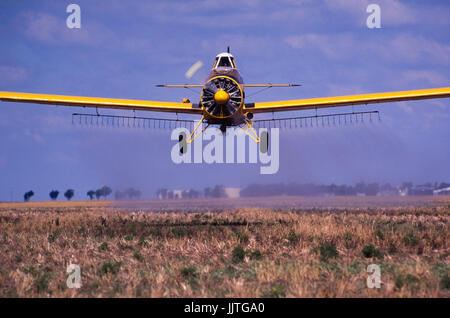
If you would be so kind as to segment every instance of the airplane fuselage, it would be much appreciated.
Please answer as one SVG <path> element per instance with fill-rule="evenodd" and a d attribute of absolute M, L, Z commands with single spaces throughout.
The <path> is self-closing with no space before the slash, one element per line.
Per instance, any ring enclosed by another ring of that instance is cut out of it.
<path fill-rule="evenodd" d="M 221 61 L 216 58 L 214 66 L 206 80 L 201 93 L 200 102 L 200 106 L 203 110 L 204 119 L 210 124 L 219 124 L 223 130 L 228 126 L 235 126 L 245 123 L 246 115 L 244 111 L 244 102 L 245 96 L 243 80 L 232 59 L 229 60 L 230 66 L 216 66 Z M 231 55 L 222 54 L 224 55 L 218 58 L 232 58 Z"/>

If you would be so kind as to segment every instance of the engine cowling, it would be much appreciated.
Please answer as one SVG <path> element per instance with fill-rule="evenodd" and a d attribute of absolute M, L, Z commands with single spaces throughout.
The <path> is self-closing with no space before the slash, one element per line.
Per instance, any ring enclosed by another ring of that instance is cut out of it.
<path fill-rule="evenodd" d="M 202 90 L 201 97 L 201 103 L 207 113 L 211 116 L 217 118 L 225 118 L 230 117 L 238 111 L 244 102 L 242 89 L 241 88 L 237 81 L 230 77 L 224 76 L 218 76 L 212 78 L 207 82 Z"/>

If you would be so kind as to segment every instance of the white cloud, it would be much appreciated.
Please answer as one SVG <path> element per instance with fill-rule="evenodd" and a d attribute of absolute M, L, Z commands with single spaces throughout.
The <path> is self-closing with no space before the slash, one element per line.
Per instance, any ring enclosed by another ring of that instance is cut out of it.
<path fill-rule="evenodd" d="M 266 21 L 271 21 L 284 22 L 295 19 L 299 21 L 313 17 L 319 22 L 320 17 L 321 8 L 317 6 L 306 5 L 314 2 L 310 0 L 287 0 L 276 2 L 272 2 L 261 0 L 230 0 L 226 2 L 205 0 L 188 1 L 136 1 L 128 0 L 127 7 L 135 13 L 138 17 L 145 17 L 154 22 L 177 24 L 184 24 L 190 26 L 198 26 L 208 28 L 215 28 L 220 27 L 233 28 L 247 26 L 257 26 Z M 115 14 L 119 13 L 123 11 L 123 1 L 119 0 L 109 0 L 107 8 L 101 8 L 103 12 L 106 10 Z"/>
<path fill-rule="evenodd" d="M 0 65 L 0 84 L 20 83 L 26 80 L 28 73 L 25 68 L 21 67 L 17 67 L 5 65 Z"/>
<path fill-rule="evenodd" d="M 327 87 L 328 87 L 327 94 L 330 96 L 338 96 L 345 95 L 360 94 L 371 93 L 365 89 L 361 85 L 355 84 L 328 84 Z"/>
<path fill-rule="evenodd" d="M 24 137 L 25 136 L 32 139 L 34 141 L 41 144 L 44 143 L 44 139 L 43 138 L 40 134 L 32 132 L 28 129 L 26 129 L 24 133 Z"/>
<path fill-rule="evenodd" d="M 57 129 L 67 129 L 67 128 L 71 129 L 72 127 L 70 120 L 70 117 L 67 115 L 62 116 L 51 112 L 47 112 L 49 113 L 39 116 L 37 119 L 38 122 L 42 122 L 42 129 L 49 132 L 54 131 Z"/>
<path fill-rule="evenodd" d="M 7 158 L 4 156 L 0 156 L 0 168 L 5 166 L 7 162 Z"/>
<path fill-rule="evenodd" d="M 434 110 L 426 112 L 423 116 L 423 123 L 421 128 L 425 131 L 435 131 L 439 125 L 442 125 L 442 123 L 447 123 L 450 116 L 446 113 L 435 109 Z"/>
<path fill-rule="evenodd" d="M 26 35 L 39 41 L 46 42 L 52 42 L 57 40 L 56 37 L 60 30 L 64 24 L 64 21 L 53 16 L 49 14 L 43 13 L 27 13 L 23 15 L 23 23 L 25 27 L 25 31 Z"/>
<path fill-rule="evenodd" d="M 300 35 L 289 36 L 284 39 L 286 43 L 290 46 L 294 48 L 305 50 L 317 50 L 326 56 L 330 58 L 338 58 L 345 52 L 355 50 L 355 43 L 356 41 L 351 34 L 340 34 L 331 36 L 326 34 L 309 33 Z"/>
<path fill-rule="evenodd" d="M 422 62 L 445 65 L 450 65 L 450 45 L 437 42 L 433 40 L 422 37 L 409 34 L 400 34 L 397 36 L 378 43 L 365 38 L 358 38 L 352 33 L 343 33 L 334 35 L 310 33 L 309 34 L 295 35 L 288 36 L 284 38 L 285 43 L 294 48 L 305 50 L 313 50 L 318 51 L 327 57 L 334 59 L 357 58 L 369 53 L 382 56 L 386 61 L 399 62 L 408 62 L 413 63 Z"/>
<path fill-rule="evenodd" d="M 410 6 L 404 4 L 396 0 L 379 0 L 375 1 L 369 0 L 326 0 L 326 5 L 333 10 L 342 10 L 354 16 L 360 24 L 365 24 L 366 20 L 369 15 L 366 11 L 367 6 L 372 3 L 375 3 L 379 5 L 381 10 L 381 25 L 401 25 L 414 23 L 418 21 L 418 13 Z"/>
<path fill-rule="evenodd" d="M 259 56 L 264 55 L 274 43 L 270 41 L 270 37 L 260 36 L 250 36 L 233 34 L 225 35 L 223 34 L 218 36 L 213 40 L 205 40 L 201 41 L 200 46 L 201 50 L 217 52 L 217 50 L 224 50 L 227 48 L 223 45 L 227 45 L 231 46 L 231 50 L 241 51 L 245 51 L 248 53 L 253 53 Z"/>
<path fill-rule="evenodd" d="M 46 158 L 49 163 L 58 164 L 76 164 L 80 161 L 72 155 L 67 154 L 62 152 L 54 152 L 51 154 L 47 156 L 49 157 Z"/>
<path fill-rule="evenodd" d="M 431 105 L 433 105 L 443 110 L 445 110 L 447 107 L 443 101 L 439 100 L 430 100 L 427 102 Z"/>
<path fill-rule="evenodd" d="M 420 60 L 439 64 L 450 65 L 450 45 L 436 42 L 436 41 L 420 36 L 416 36 L 411 34 L 401 34 L 390 40 L 384 46 L 380 45 L 378 49 L 380 53 L 382 53 L 387 59 L 391 56 L 406 60 L 410 62 L 416 62 Z"/>
<path fill-rule="evenodd" d="M 23 26 L 22 31 L 29 39 L 53 45 L 57 44 L 61 45 L 70 44 L 78 44 L 96 47 L 104 46 L 113 47 L 117 44 L 120 43 L 114 33 L 107 28 L 93 21 L 89 21 L 83 22 L 81 29 L 70 29 L 66 26 L 66 22 L 64 18 L 41 12 L 26 12 L 19 17 Z"/>
<path fill-rule="evenodd" d="M 404 111 L 405 112 L 409 114 L 412 114 L 413 112 L 413 108 L 406 103 L 408 102 L 400 102 L 396 103 L 397 106 L 398 107 Z"/>
<path fill-rule="evenodd" d="M 114 27 L 110 27 L 97 22 L 93 20 L 83 20 L 81 29 L 71 29 L 67 28 L 65 19 L 48 13 L 40 12 L 27 12 L 22 14 L 18 17 L 21 27 L 20 31 L 30 40 L 35 41 L 54 46 L 81 46 L 95 48 L 109 49 L 115 51 L 124 51 L 138 53 L 142 58 L 146 58 L 150 55 L 155 52 L 155 40 L 145 34 L 145 36 L 133 34 L 123 37 L 113 31 Z M 168 39 L 166 41 L 178 49 L 180 44 L 179 41 Z M 168 16 L 168 21 L 172 22 L 174 20 Z M 171 58 L 165 55 L 162 60 Z"/>
<path fill-rule="evenodd" d="M 434 86 L 438 86 L 448 82 L 448 78 L 440 73 L 436 71 L 432 70 L 409 70 L 402 72 L 401 79 L 400 80 L 406 84 L 417 82 L 425 82 Z"/>

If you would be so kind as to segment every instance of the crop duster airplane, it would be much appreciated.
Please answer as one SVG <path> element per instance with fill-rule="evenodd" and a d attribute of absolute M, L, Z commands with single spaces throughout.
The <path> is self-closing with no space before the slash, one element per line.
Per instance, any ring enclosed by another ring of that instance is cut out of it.
<path fill-rule="evenodd" d="M 180 102 L 171 102 L 140 100 L 69 96 L 0 91 L 0 100 L 7 102 L 19 102 L 96 108 L 98 113 L 98 108 L 131 110 L 193 114 L 202 117 L 185 142 L 190 143 L 203 131 L 210 125 L 219 125 L 222 132 L 226 131 L 226 126 L 239 126 L 253 139 L 257 142 L 262 141 L 252 128 L 254 114 L 299 110 L 316 109 L 367 104 L 450 97 L 450 87 L 366 94 L 331 97 L 250 103 L 245 101 L 245 89 L 249 87 L 281 87 L 300 86 L 296 84 L 245 84 L 238 70 L 233 56 L 229 52 L 229 47 L 227 52 L 218 54 L 215 59 L 212 69 L 204 84 L 192 85 L 156 85 L 160 87 L 182 87 L 186 88 L 195 87 L 201 88 L 200 103 L 191 103 L 187 98 Z M 206 123 L 205 127 L 201 129 L 199 127 L 201 123 Z M 180 143 L 185 136 L 180 136 Z M 266 145 L 269 140 L 264 140 Z"/>

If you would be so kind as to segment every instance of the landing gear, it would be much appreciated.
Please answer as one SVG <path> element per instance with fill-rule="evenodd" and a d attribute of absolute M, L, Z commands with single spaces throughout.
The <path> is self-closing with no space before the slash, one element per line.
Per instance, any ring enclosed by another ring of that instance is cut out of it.
<path fill-rule="evenodd" d="M 263 153 L 267 153 L 269 145 L 269 135 L 267 131 L 262 131 L 260 137 L 260 152 Z"/>
<path fill-rule="evenodd" d="M 245 125 L 244 127 L 240 126 L 240 127 L 247 135 L 257 143 L 260 143 L 260 138 L 259 138 L 257 133 L 256 132 L 252 127 L 252 122 L 248 120 L 245 120 L 246 127 Z M 245 127 L 247 128 L 244 128 Z"/>
<path fill-rule="evenodd" d="M 220 126 L 221 133 L 222 132 L 224 135 L 226 132 L 226 128 L 227 126 L 223 124 Z"/>

